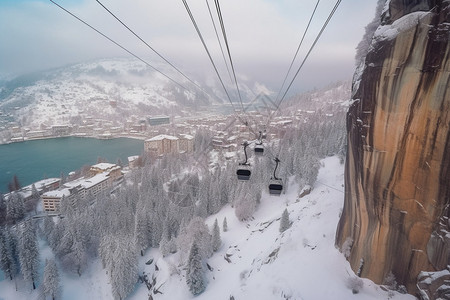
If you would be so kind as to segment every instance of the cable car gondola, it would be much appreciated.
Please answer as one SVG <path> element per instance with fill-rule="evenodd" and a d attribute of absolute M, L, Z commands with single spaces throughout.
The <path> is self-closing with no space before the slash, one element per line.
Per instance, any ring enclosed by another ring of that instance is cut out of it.
<path fill-rule="evenodd" d="M 269 186 L 269 194 L 272 195 L 279 196 L 281 193 L 283 189 L 283 184 L 281 179 L 276 177 L 276 172 L 279 162 L 280 162 L 278 158 L 275 158 L 276 165 L 274 171 L 273 176 L 270 181 Z"/>
<path fill-rule="evenodd" d="M 254 149 L 255 155 L 260 156 L 262 156 L 264 153 L 264 147 L 262 146 L 262 142 L 261 144 L 256 144 Z"/>
<path fill-rule="evenodd" d="M 263 132 L 259 131 L 259 135 L 258 142 L 256 144 L 254 148 L 254 152 L 256 154 L 254 155 L 261 156 L 264 154 L 264 149 L 262 141 L 262 133 Z"/>
<path fill-rule="evenodd" d="M 247 181 L 250 179 L 251 173 L 250 165 L 247 161 L 247 154 L 246 149 L 248 146 L 249 145 L 248 142 L 244 142 L 243 146 L 244 146 L 245 161 L 243 163 L 239 163 L 239 166 L 236 172 L 238 180 Z"/>

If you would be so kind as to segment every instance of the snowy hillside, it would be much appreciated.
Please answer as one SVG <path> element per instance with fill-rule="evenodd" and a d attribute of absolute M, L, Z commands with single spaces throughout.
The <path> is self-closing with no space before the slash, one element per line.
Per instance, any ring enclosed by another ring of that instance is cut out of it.
<path fill-rule="evenodd" d="M 158 249 L 152 248 L 140 259 L 139 270 L 155 280 L 150 292 L 144 283 L 139 283 L 127 299 L 168 299 L 172 300 L 197 299 L 396 299 L 415 299 L 410 295 L 404 295 L 382 288 L 363 278 L 363 285 L 358 294 L 353 294 L 349 286 L 349 278 L 355 277 L 343 255 L 333 246 L 336 227 L 343 202 L 343 167 L 336 156 L 323 159 L 317 181 L 311 194 L 299 199 L 296 194 L 297 189 L 293 183 L 287 194 L 280 197 L 272 197 L 263 193 L 260 205 L 251 221 L 241 222 L 236 218 L 234 210 L 228 205 L 206 220 L 210 228 L 217 217 L 222 230 L 222 221 L 226 217 L 229 231 L 221 232 L 222 246 L 207 262 L 212 270 L 206 272 L 208 283 L 205 291 L 197 297 L 192 296 L 186 284 L 185 272 L 179 272 L 175 266 L 179 265 L 179 256 L 187 253 L 178 253 L 163 257 Z M 81 277 L 61 271 L 63 291 L 63 299 L 112 299 L 111 286 L 99 260 L 96 260 Z M 38 299 L 38 291 L 31 293 L 22 285 L 16 293 L 14 283 L 0 276 L 0 299 L 10 300 L 21 299 Z M 281 214 L 287 208 L 292 225 L 283 234 L 279 232 Z M 46 243 L 41 243 L 41 267 L 47 257 L 53 256 Z M 149 265 L 144 264 L 151 261 Z"/>
<path fill-rule="evenodd" d="M 10 114 L 23 126 L 38 128 L 42 124 L 46 125 L 61 124 L 77 124 L 80 118 L 85 119 L 90 118 L 121 122 L 131 117 L 138 118 L 150 115 L 167 114 L 178 114 L 183 110 L 197 110 L 202 106 L 220 103 L 226 99 L 219 83 L 214 80 L 201 80 L 186 74 L 207 92 L 206 94 L 184 77 L 166 65 L 155 65 L 156 69 L 167 75 L 170 79 L 139 61 L 130 59 L 105 59 L 97 61 L 79 64 L 39 73 L 22 76 L 8 81 L 0 82 L 0 109 L 5 115 Z M 254 96 L 247 84 L 251 84 L 243 82 L 241 87 L 244 99 L 249 99 Z"/>
<path fill-rule="evenodd" d="M 283 108 L 310 110 L 335 111 L 339 110 L 339 107 L 343 112 L 348 107 L 349 103 L 351 87 L 351 82 L 349 79 L 348 81 L 338 82 L 331 84 L 319 89 L 315 89 L 311 91 L 296 95 L 285 101 Z"/>
<path fill-rule="evenodd" d="M 228 225 L 228 232 L 221 232 L 223 244 L 221 249 L 207 263 L 214 269 L 208 273 L 209 282 L 205 291 L 197 299 L 236 299 L 389 299 L 388 293 L 369 280 L 363 279 L 364 285 L 359 294 L 353 295 L 347 284 L 350 277 L 355 276 L 344 257 L 334 246 L 335 231 L 343 201 L 343 167 L 335 156 L 322 160 L 323 166 L 320 171 L 316 185 L 312 193 L 300 199 L 297 198 L 295 187 L 291 187 L 289 193 L 280 197 L 272 197 L 266 194 L 262 198 L 260 207 L 250 222 L 239 222 L 232 208 L 228 206 L 216 215 L 209 218 L 208 223 L 211 227 L 216 218 L 221 222 L 226 216 Z M 188 291 L 184 276 L 174 275 L 169 277 L 170 265 L 177 263 L 177 256 L 162 259 L 157 251 L 148 253 L 145 260 L 155 258 L 160 271 L 155 272 L 158 284 L 163 284 L 160 290 L 163 294 L 153 295 L 154 299 L 189 299 L 194 298 Z M 279 231 L 281 214 L 287 208 L 292 226 L 280 235 Z M 143 299 L 147 293 L 145 286 L 140 288 L 130 299 Z M 390 299 L 415 299 L 409 295 L 403 295 L 391 292 Z M 152 274 L 156 268 L 152 265 L 144 268 L 146 273 Z"/>

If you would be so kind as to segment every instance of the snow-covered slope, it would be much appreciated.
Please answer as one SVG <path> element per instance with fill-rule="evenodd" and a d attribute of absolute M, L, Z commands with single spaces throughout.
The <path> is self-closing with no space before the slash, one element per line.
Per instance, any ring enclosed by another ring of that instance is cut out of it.
<path fill-rule="evenodd" d="M 335 232 L 343 201 L 343 166 L 335 156 L 324 160 L 315 187 L 311 194 L 299 199 L 296 194 L 297 188 L 291 185 L 287 194 L 280 197 L 263 196 L 261 204 L 252 221 L 244 223 L 239 222 L 234 214 L 234 209 L 227 207 L 207 220 L 211 228 L 216 217 L 220 223 L 226 216 L 229 230 L 221 233 L 223 243 L 222 248 L 209 259 L 208 264 L 214 269 L 208 272 L 209 283 L 205 291 L 195 299 L 235 299 L 388 299 L 388 293 L 369 280 L 363 279 L 365 285 L 356 296 L 347 285 L 349 278 L 355 276 L 344 256 L 334 246 Z M 168 276 L 171 263 L 177 264 L 177 255 L 163 259 L 156 250 L 148 253 L 146 259 L 155 258 L 160 271 L 155 272 L 155 265 L 145 266 L 145 273 L 156 275 L 158 285 L 163 284 L 160 290 L 163 294 L 153 295 L 154 299 L 189 299 L 194 298 L 189 292 L 185 282 L 184 274 Z M 285 207 L 289 212 L 292 225 L 283 234 L 279 234 L 280 218 Z M 144 285 L 129 299 L 144 299 L 148 292 Z M 390 299 L 414 299 L 414 297 L 391 292 Z"/>
<path fill-rule="evenodd" d="M 196 84 L 202 87 L 203 92 L 191 82 L 168 66 L 163 64 L 156 64 L 155 68 L 164 73 L 167 77 L 141 62 L 133 59 L 105 59 L 96 61 L 78 64 L 44 72 L 23 76 L 7 81 L 0 82 L 0 110 L 5 114 L 10 114 L 24 126 L 37 128 L 42 124 L 48 125 L 61 124 L 76 124 L 81 119 L 90 118 L 121 122 L 131 117 L 138 118 L 151 115 L 178 113 L 182 110 L 197 109 L 201 106 L 220 103 L 226 99 L 219 83 L 214 80 L 199 80 L 191 75 L 187 74 L 191 80 L 195 80 Z M 254 97 L 246 82 L 242 82 L 243 99 Z"/>
<path fill-rule="evenodd" d="M 196 298 L 189 292 L 183 272 L 177 273 L 172 266 L 179 263 L 178 253 L 163 258 L 158 249 L 149 250 L 140 261 L 140 273 L 145 272 L 150 277 L 155 276 L 156 288 L 149 292 L 145 284 L 138 283 L 135 290 L 127 299 L 150 299 L 168 299 L 172 300 L 203 299 L 286 299 L 415 299 L 410 295 L 404 295 L 383 289 L 367 279 L 363 279 L 364 285 L 358 294 L 353 294 L 348 285 L 348 279 L 355 276 L 344 256 L 334 246 L 335 232 L 343 201 L 343 166 L 335 156 L 323 160 L 317 181 L 311 194 L 299 199 L 296 194 L 297 188 L 291 185 L 287 194 L 277 198 L 264 194 L 259 207 L 251 222 L 239 222 L 230 206 L 226 206 L 217 214 L 208 218 L 207 223 L 211 227 L 216 217 L 222 225 L 223 217 L 227 218 L 228 232 L 221 231 L 222 247 L 207 261 L 213 271 L 206 271 L 209 283 L 205 291 Z M 111 288 L 100 262 L 97 261 L 80 277 L 62 272 L 63 299 L 112 299 Z M 13 283 L 0 277 L 0 300 L 38 299 L 38 291 L 31 292 L 24 287 L 19 286 L 17 293 Z M 289 211 L 291 226 L 283 234 L 279 233 L 280 218 L 285 207 Z M 42 243 L 41 265 L 52 252 Z M 150 266 L 144 263 L 153 258 Z"/>
<path fill-rule="evenodd" d="M 282 108 L 290 110 L 295 110 L 299 109 L 304 110 L 315 110 L 330 111 L 346 110 L 349 104 L 351 87 L 351 82 L 349 79 L 348 81 L 338 82 L 330 84 L 320 89 L 315 89 L 311 91 L 296 95 L 287 100 L 283 103 Z"/>

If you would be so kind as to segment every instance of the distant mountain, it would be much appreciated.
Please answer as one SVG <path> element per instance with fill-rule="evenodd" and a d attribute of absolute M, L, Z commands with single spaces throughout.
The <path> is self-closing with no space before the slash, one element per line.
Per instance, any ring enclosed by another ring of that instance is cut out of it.
<path fill-rule="evenodd" d="M 21 76 L 8 80 L 0 81 L 0 112 L 11 115 L 24 126 L 38 127 L 42 124 L 48 125 L 62 123 L 69 123 L 76 124 L 77 120 L 87 117 L 112 121 L 122 122 L 132 117 L 140 117 L 159 114 L 182 115 L 212 104 L 229 103 L 219 83 L 215 80 L 194 78 L 188 75 L 201 89 L 166 65 L 156 65 L 157 69 L 168 75 L 170 79 L 141 62 L 133 59 L 104 59 L 91 62 L 77 64 L 48 71 Z M 254 95 L 249 87 L 250 83 L 242 82 L 240 86 L 243 101 L 249 101 Z M 234 91 L 234 86 L 230 83 L 228 87 L 230 91 Z M 237 99 L 232 92 L 230 92 L 233 99 Z"/>
<path fill-rule="evenodd" d="M 325 112 L 336 111 L 336 107 L 342 107 L 342 110 L 346 110 L 350 103 L 351 95 L 351 79 L 346 81 L 333 83 L 319 89 L 315 89 L 292 97 L 283 102 L 282 109 L 288 109 L 291 111 L 295 109 L 308 110 L 321 110 Z"/>

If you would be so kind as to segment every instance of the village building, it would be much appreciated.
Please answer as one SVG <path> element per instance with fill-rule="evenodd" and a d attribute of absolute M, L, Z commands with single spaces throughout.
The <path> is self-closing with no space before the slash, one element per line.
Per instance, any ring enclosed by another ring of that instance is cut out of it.
<path fill-rule="evenodd" d="M 168 116 L 156 116 L 154 117 L 150 117 L 147 119 L 150 126 L 155 126 L 167 124 L 170 124 L 170 117 Z"/>
<path fill-rule="evenodd" d="M 62 198 L 68 199 L 70 196 L 70 190 L 67 188 L 65 188 L 61 190 L 57 190 L 46 192 L 41 196 L 42 200 L 44 211 L 49 212 L 53 212 L 57 211 L 60 205 Z"/>
<path fill-rule="evenodd" d="M 188 153 L 193 151 L 193 145 L 194 137 L 190 135 L 186 134 L 181 134 L 177 137 L 168 135 L 161 134 L 149 139 L 144 142 L 144 148 L 145 152 L 153 156 L 159 157 L 165 154 L 173 153 Z"/>
<path fill-rule="evenodd" d="M 64 136 L 69 135 L 71 131 L 71 127 L 68 125 L 54 125 L 51 127 L 52 135 L 55 136 Z"/>
<path fill-rule="evenodd" d="M 190 135 L 186 134 L 180 134 L 179 136 L 178 145 L 178 149 L 180 153 L 188 153 L 193 152 L 193 145 L 194 137 Z"/>
<path fill-rule="evenodd" d="M 164 154 L 173 153 L 178 153 L 179 150 L 178 145 L 178 138 L 173 136 L 161 134 L 152 138 L 145 140 L 144 145 L 144 150 L 148 153 L 155 156 L 160 156 Z"/>
<path fill-rule="evenodd" d="M 127 158 L 128 162 L 128 166 L 130 169 L 134 169 L 138 167 L 140 162 L 139 157 L 138 155 L 133 155 L 135 156 L 130 156 Z"/>
<path fill-rule="evenodd" d="M 51 191 L 59 188 L 60 183 L 61 179 L 59 178 L 47 178 L 21 188 L 20 190 L 16 191 L 16 192 L 20 194 L 24 200 L 25 201 L 32 198 L 33 196 L 33 184 L 39 195 L 40 195 L 48 191 Z M 8 193 L 3 196 L 8 199 L 11 194 L 12 193 Z"/>
<path fill-rule="evenodd" d="M 41 138 L 48 137 L 51 135 L 49 131 L 45 130 L 34 130 L 32 131 L 28 131 L 26 134 L 27 138 L 32 139 L 37 139 Z"/>
<path fill-rule="evenodd" d="M 104 174 L 106 173 L 111 184 L 118 180 L 122 180 L 122 176 L 121 167 L 115 164 L 109 163 L 97 163 L 99 164 L 92 165 L 89 170 L 89 173 L 90 177 L 94 177 L 95 175 Z"/>
<path fill-rule="evenodd" d="M 57 190 L 46 192 L 41 196 L 44 209 L 44 211 L 49 212 L 57 211 L 64 196 L 65 201 L 75 201 L 79 197 L 84 200 L 88 195 L 91 197 L 95 197 L 101 193 L 112 189 L 122 182 L 123 178 L 121 167 L 114 164 L 106 163 L 101 163 L 91 166 L 88 178 L 82 178 L 63 184 L 61 188 Z"/>

